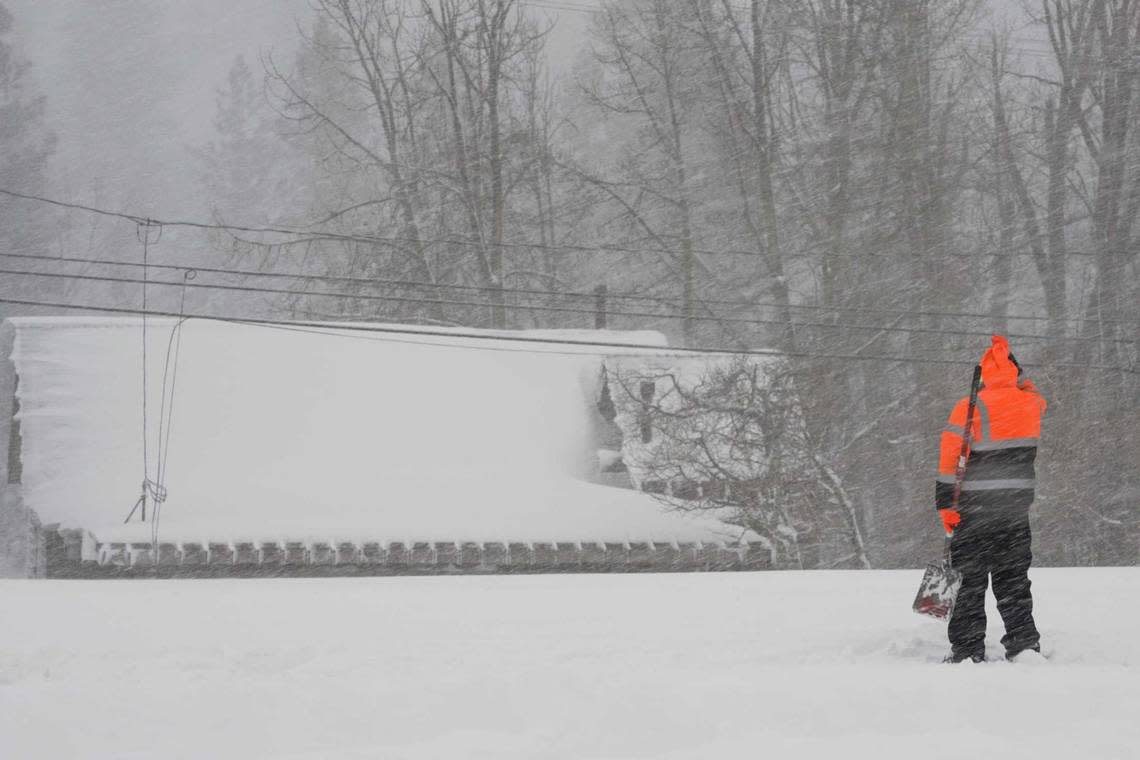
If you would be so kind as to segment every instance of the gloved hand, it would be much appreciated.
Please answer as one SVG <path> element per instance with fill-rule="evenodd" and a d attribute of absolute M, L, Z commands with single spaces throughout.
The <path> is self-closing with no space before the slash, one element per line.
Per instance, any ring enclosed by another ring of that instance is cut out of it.
<path fill-rule="evenodd" d="M 939 509 L 939 515 L 941 519 L 947 535 L 951 535 L 956 527 L 961 521 L 961 516 L 959 512 L 953 509 Z"/>

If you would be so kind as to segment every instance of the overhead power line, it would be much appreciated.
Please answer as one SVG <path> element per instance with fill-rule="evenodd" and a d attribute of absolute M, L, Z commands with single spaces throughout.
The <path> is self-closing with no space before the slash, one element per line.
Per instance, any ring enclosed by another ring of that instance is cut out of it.
<path fill-rule="evenodd" d="M 235 317 L 153 310 L 144 311 L 133 308 L 7 298 L 0 298 L 1 304 L 109 313 L 134 316 L 153 316 L 184 320 L 189 319 L 290 330 L 314 330 L 323 335 L 368 337 L 377 340 L 405 338 L 404 343 L 416 338 L 471 340 L 492 343 L 533 345 L 540 344 L 548 348 L 538 353 L 580 354 L 584 351 L 551 351 L 552 346 L 607 349 L 596 353 L 609 356 L 616 350 L 635 352 L 629 355 L 708 355 L 800 358 L 812 360 L 875 361 L 894 363 L 973 366 L 976 361 L 924 356 L 890 356 L 855 353 L 795 352 L 721 347 L 665 347 L 653 344 L 504 334 L 489 334 L 464 330 L 436 331 L 386 325 L 336 324 Z M 1021 362 L 1024 367 L 1107 371 L 1140 374 L 1135 368 L 1108 365 Z M 485 350 L 482 345 L 452 344 L 457 347 L 475 350 Z M 446 345 L 438 342 L 422 342 L 426 346 Z M 537 352 L 533 349 L 521 348 L 520 353 Z"/>
<path fill-rule="evenodd" d="M 162 221 L 139 215 L 119 212 L 1 189 L 0 193 L 14 197 L 126 220 L 145 227 L 180 226 L 202 229 L 301 235 L 320 235 L 326 233 L 269 227 L 260 228 L 212 223 L 177 221 Z M 959 312 L 911 312 L 895 310 L 877 310 L 854 307 L 835 307 L 784 305 L 739 302 L 740 306 L 747 308 L 809 309 L 840 313 L 846 311 L 857 313 L 894 313 L 900 316 L 956 316 L 966 318 L 982 318 L 986 316 Z M 911 328 L 855 325 L 844 324 L 849 329 L 936 334 L 963 335 L 983 335 L 975 331 L 938 330 L 931 328 Z M 707 316 L 689 315 L 688 320 L 726 323 L 786 325 L 785 321 L 724 317 L 711 314 Z M 566 307 L 513 304 L 509 308 L 538 311 L 577 313 L 595 313 L 591 310 L 576 310 Z M 617 316 L 675 319 L 684 317 L 671 314 L 634 312 L 623 312 L 614 310 L 609 312 Z M 1084 337 L 1024 335 L 1015 334 L 1010 337 L 1039 340 L 1084 340 Z M 507 293 L 510 289 L 486 288 L 478 286 L 438 286 Z M 799 322 L 791 326 L 830 328 L 839 326 L 826 323 Z M 494 304 L 447 301 L 442 303 L 454 305 L 485 306 Z M 411 302 L 418 300 L 408 297 L 386 296 L 385 300 Z M 222 286 L 199 284 L 192 287 L 213 287 L 217 289 L 236 289 L 236 286 Z M 340 297 L 335 293 L 309 292 L 311 296 Z M 536 295 L 558 295 L 556 291 L 530 291 Z M 362 294 L 353 294 L 357 298 L 384 300 L 379 297 Z M 440 303 L 441 299 L 434 301 L 419 299 L 421 303 Z M 1109 338 L 1113 342 L 1129 343 L 1133 341 Z M 1109 323 L 1113 320 L 1087 320 L 1098 323 Z M 702 306 L 707 307 L 712 301 L 702 299 Z M 306 292 L 276 290 L 302 295 Z M 247 275 L 263 276 L 267 273 L 251 273 Z M 263 292 L 275 292 L 271 289 L 259 289 Z M 232 269 L 217 272 L 234 273 Z M 34 274 L 21 272 L 9 272 L 13 274 Z M 426 282 L 414 286 L 430 286 Z M 122 265 L 121 261 L 107 264 Z M 574 294 L 585 298 L 588 294 Z M 351 236 L 336 235 L 343 239 Z M 652 299 L 667 303 L 665 299 Z M 635 298 L 652 298 L 643 295 Z M 525 244 L 509 244 L 520 247 Z M 616 298 L 624 297 L 617 293 Z"/>
<path fill-rule="evenodd" d="M 582 299 L 593 303 L 598 293 L 590 292 L 484 286 L 356 276 L 249 270 L 177 264 L 162 264 L 150 262 L 147 266 L 151 269 L 182 272 L 192 269 L 200 274 L 271 279 L 284 279 L 377 287 L 385 286 L 431 290 L 450 290 L 481 293 L 498 293 L 515 296 Z M 752 300 L 701 298 L 702 303 L 712 306 L 821 312 L 830 314 L 855 313 L 895 316 L 975 319 L 992 320 L 995 316 L 989 313 L 892 309 L 846 306 L 828 306 L 812 304 L 779 304 Z M 0 253 L 0 258 L 23 260 L 41 263 L 59 263 L 137 268 L 145 267 L 141 262 L 12 253 Z M 607 300 L 635 301 L 679 306 L 680 298 L 661 295 L 634 294 L 610 291 L 606 295 Z M 1140 321 L 1063 317 L 1060 321 L 1067 323 L 1119 324 L 1140 327 Z M 1039 322 L 1050 322 L 1050 317 L 1022 315 L 1003 315 L 1008 320 Z"/>
<path fill-rule="evenodd" d="M 0 268 L 0 275 L 24 276 L 71 280 L 162 287 L 215 290 L 246 293 L 323 297 L 344 300 L 404 303 L 427 306 L 491 308 L 499 307 L 516 311 L 577 314 L 592 316 L 597 310 L 587 308 L 533 304 L 498 304 L 491 301 L 465 301 L 392 295 L 364 294 L 208 283 L 186 280 L 179 282 L 94 275 L 23 271 Z M 688 320 L 707 323 L 807 328 L 965 337 L 989 337 L 993 332 L 841 323 L 772 320 L 712 315 L 689 315 L 665 312 L 640 312 L 621 310 L 606 310 L 607 315 L 643 319 Z M 1136 344 L 1136 340 L 1123 338 L 1058 336 L 1007 333 L 1007 337 L 1022 340 L 1085 342 L 1090 339 L 1121 344 Z"/>
<path fill-rule="evenodd" d="M 620 245 L 613 244 L 593 245 L 565 243 L 509 242 L 494 242 L 455 238 L 414 238 L 346 233 L 310 228 L 294 228 L 279 226 L 254 226 L 185 220 L 164 219 L 104 209 L 0 188 L 0 194 L 16 198 L 128 221 L 136 224 L 232 233 L 279 235 L 302 240 L 319 240 L 388 245 L 445 245 L 530 251 L 540 250 L 585 253 L 610 253 L 634 255 L 660 255 L 677 256 L 678 250 L 668 248 Z M 758 250 L 688 248 L 693 254 L 709 256 L 729 256 L 762 257 L 769 255 Z M 993 258 L 996 254 L 982 251 L 955 253 L 958 258 Z M 1065 255 L 1078 257 L 1105 258 L 1103 254 L 1079 251 L 1067 251 Z M 291 242 L 244 241 L 248 243 L 269 247 L 285 245 Z M 1000 256 L 1017 257 L 1033 257 L 1033 252 L 1014 251 Z"/>
<path fill-rule="evenodd" d="M 163 219 L 109 210 L 61 200 L 17 192 L 0 188 L 0 193 L 12 197 L 124 220 L 137 224 L 149 224 L 167 227 L 180 227 L 219 232 L 283 235 L 297 238 L 390 245 L 453 245 L 471 247 L 522 250 L 549 250 L 599 253 L 676 255 L 677 251 L 665 248 L 637 247 L 614 245 L 547 244 L 539 243 L 493 242 L 453 238 L 413 238 L 345 233 L 316 229 L 293 228 L 277 226 L 253 226 L 194 221 Z M 764 256 L 759 250 L 729 250 L 691 249 L 695 254 L 708 255 Z M 284 243 L 257 242 L 262 245 L 280 245 Z"/>

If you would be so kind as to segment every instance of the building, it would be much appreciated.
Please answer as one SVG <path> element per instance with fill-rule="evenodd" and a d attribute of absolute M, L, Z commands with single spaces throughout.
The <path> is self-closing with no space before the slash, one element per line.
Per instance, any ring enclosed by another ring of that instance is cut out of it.
<path fill-rule="evenodd" d="M 765 563 L 763 547 L 740 542 L 741 534 L 708 515 L 684 515 L 667 510 L 650 495 L 620 487 L 598 467 L 599 420 L 593 405 L 606 350 L 560 343 L 570 339 L 665 344 L 657 333 L 494 332 L 433 330 L 426 335 L 375 325 L 278 325 L 151 319 L 145 324 L 147 365 L 144 384 L 142 320 L 135 318 L 55 317 L 7 319 L 0 327 L 0 413 L 9 450 L 4 476 L 5 573 L 16 575 L 347 573 L 737 567 Z"/>

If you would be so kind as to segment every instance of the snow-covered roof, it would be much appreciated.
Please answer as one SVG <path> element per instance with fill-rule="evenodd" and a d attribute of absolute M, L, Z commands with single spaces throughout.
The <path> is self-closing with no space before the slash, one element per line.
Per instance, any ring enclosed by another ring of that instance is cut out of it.
<path fill-rule="evenodd" d="M 512 344 L 495 340 L 497 333 L 462 330 L 466 338 L 440 329 L 432 336 L 367 333 L 347 327 L 275 327 L 192 320 L 183 325 L 177 371 L 166 376 L 166 392 L 174 404 L 160 434 L 168 437 L 165 484 L 170 494 L 162 509 L 161 540 L 623 541 L 628 540 L 707 540 L 727 535 L 719 521 L 667 512 L 650 495 L 596 485 L 583 480 L 594 463 L 590 437 L 590 403 L 603 349 L 552 344 Z M 150 524 L 123 524 L 143 481 L 142 322 L 138 318 L 10 318 L 14 334 L 12 358 L 19 380 L 23 498 L 44 522 L 86 528 L 103 540 L 149 540 Z M 147 443 L 151 479 L 156 473 L 165 364 L 175 322 L 153 319 L 148 322 Z M 525 337 L 666 345 L 659 333 L 525 332 Z"/>

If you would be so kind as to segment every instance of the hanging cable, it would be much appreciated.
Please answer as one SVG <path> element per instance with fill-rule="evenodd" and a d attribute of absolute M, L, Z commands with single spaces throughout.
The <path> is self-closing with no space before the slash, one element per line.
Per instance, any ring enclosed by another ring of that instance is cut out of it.
<path fill-rule="evenodd" d="M 156 500 L 153 510 L 151 529 L 151 544 L 156 564 L 159 558 L 159 528 L 162 508 L 167 496 L 166 475 L 169 458 L 170 439 L 173 421 L 174 405 L 183 328 L 186 321 L 185 308 L 187 289 L 183 287 L 180 298 L 179 317 L 172 327 L 168 340 L 164 362 L 158 431 L 158 444 L 155 489 L 162 496 L 161 500 Z M 197 277 L 197 270 L 189 269 L 184 272 L 183 278 L 184 286 Z"/>

